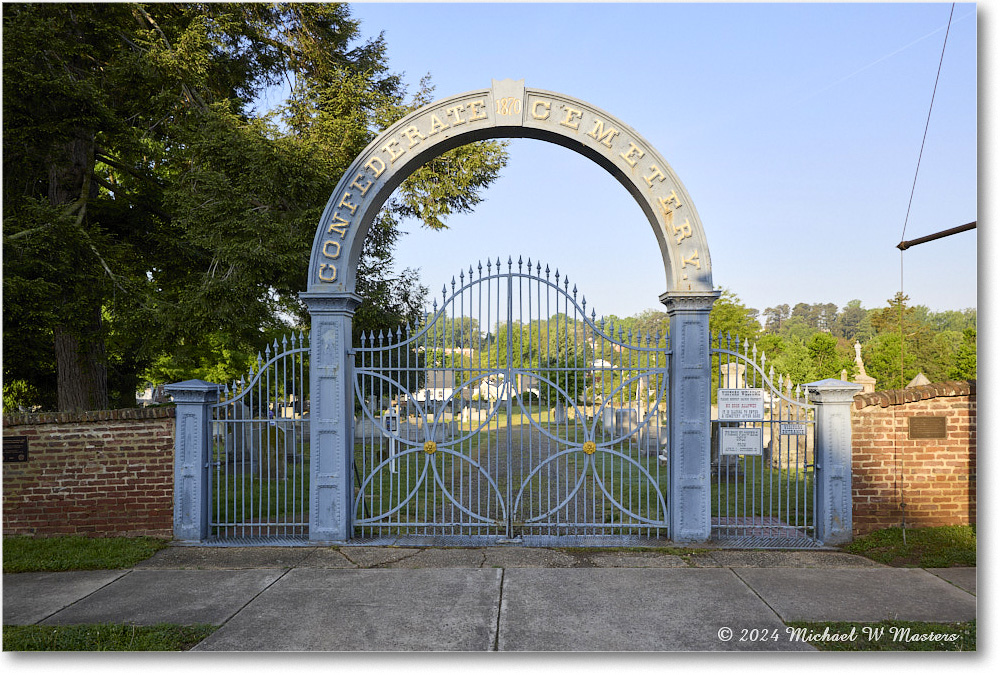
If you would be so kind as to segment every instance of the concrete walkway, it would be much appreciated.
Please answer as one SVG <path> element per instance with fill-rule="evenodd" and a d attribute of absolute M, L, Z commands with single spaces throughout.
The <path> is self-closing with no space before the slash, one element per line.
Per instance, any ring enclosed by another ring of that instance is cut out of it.
<path fill-rule="evenodd" d="M 857 556 L 831 551 L 768 552 L 697 549 L 682 556 L 654 552 L 500 547 L 455 549 L 349 547 L 339 548 L 210 548 L 173 546 L 131 569 L 110 571 L 10 574 L 3 575 L 3 623 L 53 625 L 100 623 L 208 623 L 221 627 L 195 649 L 209 651 L 758 651 L 813 650 L 807 643 L 791 639 L 785 621 L 877 621 L 885 619 L 946 622 L 968 621 L 976 617 L 976 568 L 900 569 L 882 566 Z"/>

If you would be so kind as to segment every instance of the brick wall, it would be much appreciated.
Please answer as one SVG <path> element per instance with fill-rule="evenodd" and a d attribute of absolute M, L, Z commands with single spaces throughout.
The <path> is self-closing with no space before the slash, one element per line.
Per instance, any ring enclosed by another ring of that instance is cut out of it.
<path fill-rule="evenodd" d="M 3 466 L 3 534 L 53 535 L 78 534 L 89 536 L 172 536 L 174 419 L 175 409 L 171 407 L 75 413 L 42 413 L 5 416 L 3 420 L 3 436 L 27 436 L 28 462 L 5 462 Z"/>
<path fill-rule="evenodd" d="M 898 390 L 856 395 L 852 409 L 853 459 L 852 475 L 854 535 L 861 535 L 880 528 L 900 526 L 904 515 L 901 503 L 905 505 L 905 519 L 908 526 L 919 527 L 972 524 L 976 522 L 976 382 L 972 381 L 933 384 Z M 942 439 L 910 439 L 909 418 L 915 416 L 945 416 L 946 437 Z"/>

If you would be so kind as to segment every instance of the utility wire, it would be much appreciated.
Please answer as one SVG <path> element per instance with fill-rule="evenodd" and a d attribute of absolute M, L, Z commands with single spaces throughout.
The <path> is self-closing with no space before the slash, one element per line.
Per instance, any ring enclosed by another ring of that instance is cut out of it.
<path fill-rule="evenodd" d="M 939 81 L 949 33 L 956 3 L 952 3 L 950 14 L 938 66 L 919 154 L 900 241 L 904 242 L 920 166 L 928 132 L 934 102 Z M 900 362 L 900 386 L 903 387 L 905 378 L 904 369 L 904 339 L 903 324 L 904 272 L 903 255 L 906 247 L 900 247 L 900 281 L 899 308 Z M 893 444 L 896 457 L 896 462 L 899 467 L 900 487 L 900 502 L 903 544 L 906 545 L 906 521 L 905 498 L 903 494 L 904 482 L 904 466 L 898 450 L 897 440 L 899 432 L 894 418 Z"/>

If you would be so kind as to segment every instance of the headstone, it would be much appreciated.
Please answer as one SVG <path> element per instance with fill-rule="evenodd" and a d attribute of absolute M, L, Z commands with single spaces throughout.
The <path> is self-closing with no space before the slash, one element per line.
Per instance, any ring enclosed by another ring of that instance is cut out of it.
<path fill-rule="evenodd" d="M 614 422 L 615 418 L 614 409 L 610 406 L 603 406 L 601 409 L 601 423 L 603 428 L 609 433 L 613 433 L 614 429 Z"/>
<path fill-rule="evenodd" d="M 556 404 L 551 414 L 554 422 L 558 424 L 567 423 L 568 418 L 565 407 L 563 404 L 561 399 L 557 399 Z"/>
<path fill-rule="evenodd" d="M 720 388 L 745 388 L 745 378 L 746 366 L 739 363 L 729 363 L 723 365 L 721 371 L 721 379 Z"/>

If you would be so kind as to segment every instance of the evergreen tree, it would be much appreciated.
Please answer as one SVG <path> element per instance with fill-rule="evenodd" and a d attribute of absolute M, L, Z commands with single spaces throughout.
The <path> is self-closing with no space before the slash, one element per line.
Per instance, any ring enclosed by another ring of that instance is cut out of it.
<path fill-rule="evenodd" d="M 4 5 L 3 193 L 5 401 L 67 410 L 132 405 L 140 377 L 153 362 L 175 376 L 198 371 L 208 351 L 252 352 L 290 316 L 302 323 L 305 313 L 296 295 L 304 289 L 308 259 L 317 222 L 337 177 L 380 130 L 428 99 L 432 89 L 426 79 L 410 102 L 399 76 L 388 71 L 382 37 L 364 41 L 347 5 L 235 3 L 173 4 L 38 4 Z M 414 272 L 391 274 L 391 255 L 400 217 L 414 217 L 439 228 L 449 214 L 473 209 L 506 160 L 504 144 L 491 142 L 458 148 L 417 172 L 400 188 L 371 231 L 359 269 L 358 291 L 367 299 L 356 315 L 359 327 L 388 317 L 398 324 L 417 317 L 423 298 Z M 292 87 L 288 103 L 273 114 L 256 111 L 253 103 L 264 90 L 286 82 Z"/>

